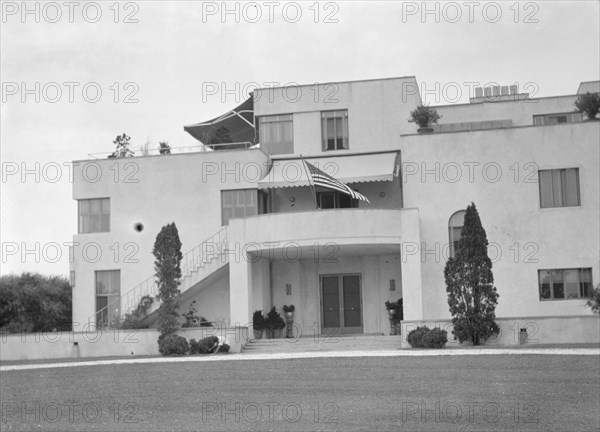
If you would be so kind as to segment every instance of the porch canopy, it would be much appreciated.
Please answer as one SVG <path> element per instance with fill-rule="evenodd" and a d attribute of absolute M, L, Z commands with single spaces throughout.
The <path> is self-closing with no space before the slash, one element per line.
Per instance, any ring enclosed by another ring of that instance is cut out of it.
<path fill-rule="evenodd" d="M 338 154 L 334 156 L 312 156 L 303 159 L 335 178 L 345 183 L 353 183 L 387 181 L 393 181 L 399 174 L 399 151 L 382 151 L 380 152 L 358 153 L 343 155 Z M 307 171 L 301 157 L 275 157 L 271 159 L 272 166 L 268 174 L 258 182 L 258 189 L 294 187 L 302 187 L 310 185 L 307 175 Z"/>
<path fill-rule="evenodd" d="M 217 130 L 222 127 L 226 128 L 232 143 L 248 143 L 257 144 L 257 136 L 254 121 L 253 100 L 251 96 L 240 105 L 224 114 L 218 117 L 208 121 L 191 125 L 184 126 L 185 131 L 204 144 L 215 149 L 220 147 L 210 142 L 216 137 Z"/>

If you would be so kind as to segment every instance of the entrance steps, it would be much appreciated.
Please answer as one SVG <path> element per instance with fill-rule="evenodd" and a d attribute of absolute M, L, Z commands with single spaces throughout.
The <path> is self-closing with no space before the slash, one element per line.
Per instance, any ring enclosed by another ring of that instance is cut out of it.
<path fill-rule="evenodd" d="M 355 335 L 351 336 L 330 337 L 320 336 L 304 337 L 296 339 L 264 339 L 252 340 L 243 346 L 242 353 L 262 354 L 263 353 L 281 353 L 343 351 L 368 351 L 397 350 L 401 348 L 401 336 L 367 335 Z"/>

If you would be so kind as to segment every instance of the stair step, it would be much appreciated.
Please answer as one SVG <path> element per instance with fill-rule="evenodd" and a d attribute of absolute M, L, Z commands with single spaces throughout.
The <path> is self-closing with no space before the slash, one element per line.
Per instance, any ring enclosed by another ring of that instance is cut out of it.
<path fill-rule="evenodd" d="M 360 351 L 383 350 L 396 350 L 401 348 L 401 336 L 385 336 L 381 335 L 373 336 L 354 336 L 331 338 L 314 338 L 310 337 L 297 339 L 264 339 L 252 340 L 244 346 L 243 352 L 255 354 L 262 353 L 291 353 L 304 352 L 327 351 Z"/>

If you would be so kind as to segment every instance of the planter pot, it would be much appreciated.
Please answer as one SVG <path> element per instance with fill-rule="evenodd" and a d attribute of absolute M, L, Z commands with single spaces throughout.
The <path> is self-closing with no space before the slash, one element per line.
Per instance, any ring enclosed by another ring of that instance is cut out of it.
<path fill-rule="evenodd" d="M 522 345 L 527 343 L 527 338 L 528 334 L 527 333 L 527 329 L 523 328 L 521 328 L 519 334 L 519 344 Z"/>
<path fill-rule="evenodd" d="M 396 333 L 396 335 L 401 335 L 401 327 L 402 329 L 401 323 L 397 322 L 399 323 L 395 323 Z"/>
<path fill-rule="evenodd" d="M 291 320 L 286 323 L 285 338 L 294 338 L 293 331 L 293 320 Z"/>
<path fill-rule="evenodd" d="M 274 339 L 278 339 L 282 338 L 283 330 L 284 329 L 274 329 L 273 332 L 273 337 Z"/>
<path fill-rule="evenodd" d="M 254 339 L 261 339 L 263 334 L 263 330 L 262 329 L 260 330 L 254 330 Z"/>
<path fill-rule="evenodd" d="M 433 133 L 433 128 L 429 127 L 421 127 L 416 131 L 420 134 L 424 134 Z"/>

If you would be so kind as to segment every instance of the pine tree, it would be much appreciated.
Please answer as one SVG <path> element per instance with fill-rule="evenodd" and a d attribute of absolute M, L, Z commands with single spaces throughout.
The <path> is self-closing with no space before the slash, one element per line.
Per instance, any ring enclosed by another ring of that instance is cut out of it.
<path fill-rule="evenodd" d="M 493 284 L 492 263 L 487 253 L 488 241 L 478 213 L 475 204 L 471 203 L 467 208 L 460 240 L 454 258 L 450 258 L 446 264 L 444 272 L 448 302 L 452 316 L 454 338 L 461 342 L 470 341 L 474 345 L 479 345 L 483 343 L 489 338 L 500 331 L 495 321 L 495 308 L 497 304 L 498 294 Z"/>
<path fill-rule="evenodd" d="M 153 250 L 155 268 L 159 294 L 158 299 L 161 303 L 158 312 L 158 329 L 161 333 L 159 340 L 166 335 L 174 333 L 179 326 L 178 318 L 179 314 L 178 312 L 180 292 L 178 288 L 182 274 L 180 266 L 182 258 L 181 247 L 181 242 L 174 222 L 163 227 L 156 238 Z"/>

